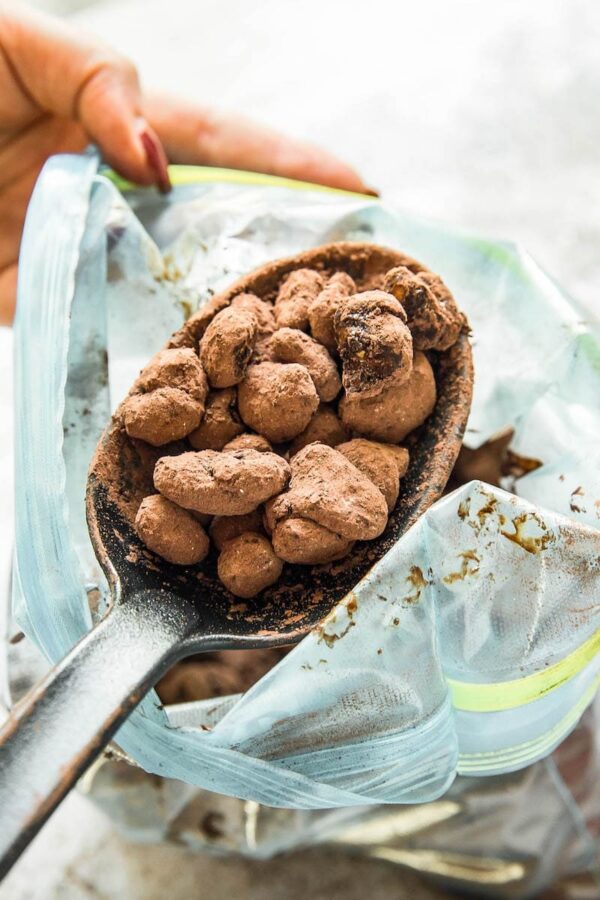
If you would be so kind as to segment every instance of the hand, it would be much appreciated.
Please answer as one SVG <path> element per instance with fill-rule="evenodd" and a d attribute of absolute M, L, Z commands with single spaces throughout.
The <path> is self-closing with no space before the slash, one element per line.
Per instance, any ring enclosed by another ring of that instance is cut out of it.
<path fill-rule="evenodd" d="M 230 117 L 164 96 L 146 96 L 141 93 L 136 70 L 129 61 L 63 22 L 38 13 L 0 2 L 0 323 L 8 323 L 13 315 L 16 292 L 18 251 L 26 209 L 36 179 L 45 160 L 54 153 L 81 151 L 90 141 L 98 145 L 106 162 L 124 177 L 141 185 L 156 184 L 160 190 L 168 190 L 167 157 L 171 162 L 243 168 L 301 179 L 360 192 L 368 192 L 359 176 L 348 166 L 316 147 L 286 137 L 237 117 Z"/>

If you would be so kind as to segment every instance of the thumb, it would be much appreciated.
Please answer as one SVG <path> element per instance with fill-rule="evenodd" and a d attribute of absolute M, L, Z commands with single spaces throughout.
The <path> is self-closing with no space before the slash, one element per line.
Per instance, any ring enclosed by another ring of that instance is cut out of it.
<path fill-rule="evenodd" d="M 12 107 L 21 120 L 12 125 L 26 125 L 43 112 L 78 121 L 90 139 L 98 144 L 107 162 L 126 178 L 141 184 L 156 184 L 165 191 L 169 187 L 166 158 L 159 140 L 142 115 L 139 84 L 136 69 L 130 61 L 63 22 L 37 12 L 9 6 L 0 13 L 0 47 L 9 62 L 15 83 L 11 88 L 19 91 L 19 102 Z"/>

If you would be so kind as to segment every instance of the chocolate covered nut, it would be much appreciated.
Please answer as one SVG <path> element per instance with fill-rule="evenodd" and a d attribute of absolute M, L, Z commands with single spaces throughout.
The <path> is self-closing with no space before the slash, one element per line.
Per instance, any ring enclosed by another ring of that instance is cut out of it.
<path fill-rule="evenodd" d="M 341 380 L 335 363 L 326 349 L 302 331 L 290 328 L 280 328 L 271 337 L 268 343 L 268 350 L 272 361 L 282 363 L 297 363 L 306 367 L 315 385 L 319 398 L 323 401 L 331 401 L 337 396 L 341 389 Z"/>
<path fill-rule="evenodd" d="M 339 272 L 331 277 L 324 288 L 311 303 L 308 312 L 310 328 L 313 338 L 319 342 L 331 352 L 337 352 L 337 345 L 334 326 L 334 313 L 344 298 L 356 293 L 356 285 L 352 278 L 344 272 Z"/>
<path fill-rule="evenodd" d="M 276 325 L 273 307 L 272 304 L 265 302 L 255 295 L 248 293 L 243 293 L 236 296 L 231 303 L 231 307 L 236 310 L 242 310 L 254 314 L 257 324 L 257 337 L 260 338 L 271 335 L 275 329 Z"/>
<path fill-rule="evenodd" d="M 338 417 L 333 408 L 322 403 L 314 414 L 305 430 L 294 439 L 289 448 L 290 456 L 292 456 L 304 447 L 311 443 L 319 442 L 333 447 L 349 439 L 350 434 Z"/>
<path fill-rule="evenodd" d="M 227 589 L 238 597 L 246 599 L 254 597 L 267 587 L 277 581 L 283 569 L 283 562 L 276 556 L 268 539 L 262 535 L 246 532 L 226 542 L 223 546 L 218 561 L 218 576 Z"/>
<path fill-rule="evenodd" d="M 178 565 L 192 565 L 198 563 L 207 555 L 209 548 L 209 540 L 204 530 L 191 514 L 160 495 L 152 495 L 143 500 L 136 515 L 135 525 L 138 535 L 147 547 L 168 561 Z"/>
<path fill-rule="evenodd" d="M 176 388 L 185 392 L 193 399 L 204 405 L 208 391 L 208 382 L 200 361 L 195 351 L 189 348 L 165 349 L 157 353 L 143 370 L 133 388 L 146 394 L 159 388 Z"/>
<path fill-rule="evenodd" d="M 402 479 L 407 472 L 410 459 L 408 450 L 395 444 L 381 443 L 377 445 L 382 447 L 394 460 L 398 470 L 399 479 Z"/>
<path fill-rule="evenodd" d="M 439 276 L 430 272 L 412 273 L 407 267 L 401 266 L 390 270 L 385 276 L 385 290 L 394 295 L 402 304 L 406 312 L 408 324 L 413 336 L 413 342 L 415 350 L 446 350 L 456 342 L 466 322 L 465 318 L 458 308 L 452 294 Z"/>
<path fill-rule="evenodd" d="M 386 527 L 388 516 L 387 505 L 381 491 L 337 450 L 321 444 L 311 444 L 295 455 L 290 462 L 292 476 L 288 491 L 275 498 L 270 511 L 271 521 L 275 523 L 285 518 L 297 517 L 310 519 L 348 540 L 369 540 L 379 536 Z"/>
<path fill-rule="evenodd" d="M 262 516 L 260 509 L 256 509 L 251 512 L 244 515 L 232 516 L 217 516 L 213 518 L 209 531 L 209 535 L 216 547 L 220 550 L 226 541 L 238 536 L 245 532 L 263 533 Z"/>
<path fill-rule="evenodd" d="M 157 490 L 166 497 L 184 508 L 212 515 L 243 515 L 255 509 L 262 503 L 282 490 L 286 485 L 290 476 L 290 468 L 286 461 L 274 453 L 264 453 L 253 450 L 245 450 L 223 453 L 208 450 L 199 452 L 189 452 L 172 457 L 164 457 L 158 460 L 154 472 L 154 483 Z"/>
<path fill-rule="evenodd" d="M 347 395 L 341 399 L 338 410 L 341 421 L 350 429 L 377 440 L 394 444 L 402 440 L 412 431 L 423 423 L 433 411 L 436 401 L 436 390 L 434 373 L 424 353 L 418 352 L 414 356 L 412 372 L 409 378 L 404 384 L 388 387 L 375 396 L 365 398 L 359 394 Z"/>
<path fill-rule="evenodd" d="M 245 433 L 236 437 L 230 441 L 221 449 L 225 452 L 248 449 L 252 449 L 261 452 L 272 452 L 273 449 L 270 443 L 262 435 L 249 433 Z"/>
<path fill-rule="evenodd" d="M 405 322 L 406 316 L 402 306 L 393 296 L 382 291 L 367 291 L 344 299 L 334 314 L 334 324 L 337 343 L 343 366 L 342 381 L 347 394 L 360 394 L 364 397 L 374 396 L 387 386 L 406 381 L 411 371 L 413 354 L 411 333 Z"/>
<path fill-rule="evenodd" d="M 237 410 L 235 387 L 219 391 L 211 392 L 207 397 L 204 415 L 200 426 L 189 434 L 189 441 L 192 447 L 198 450 L 210 449 L 215 450 L 220 450 L 229 442 L 245 431 Z"/>
<path fill-rule="evenodd" d="M 324 286 L 323 277 L 317 272 L 310 269 L 298 269 L 289 274 L 280 288 L 275 302 L 274 313 L 278 327 L 296 328 L 304 331 L 308 330 L 309 322 L 308 312 L 310 305 Z"/>
<path fill-rule="evenodd" d="M 342 454 L 377 486 L 382 493 L 387 503 L 388 511 L 392 511 L 398 498 L 399 490 L 399 469 L 394 455 L 386 449 L 386 445 L 362 439 L 355 439 L 337 446 L 337 450 Z"/>
<path fill-rule="evenodd" d="M 317 523 L 308 519 L 293 517 L 282 520 L 275 524 L 272 535 L 273 548 L 277 556 L 287 562 L 298 564 L 323 564 L 341 558 L 347 554 L 352 546 L 351 542 L 330 531 Z"/>
<path fill-rule="evenodd" d="M 201 402 L 192 398 L 188 393 L 176 388 L 163 387 L 144 394 L 133 394 L 125 400 L 122 408 L 124 425 L 127 433 L 130 437 L 140 439 L 155 446 L 160 446 L 181 439 L 198 427 L 203 413 L 203 406 Z"/>
<path fill-rule="evenodd" d="M 261 434 L 274 443 L 290 440 L 305 429 L 318 406 L 319 400 L 314 384 L 306 368 L 297 364 L 285 364 L 266 362 L 250 367 L 247 376 L 238 388 L 238 406 L 241 417 L 248 427 Z"/>
<path fill-rule="evenodd" d="M 210 383 L 213 388 L 225 388 L 233 386 L 243 379 L 254 350 L 257 336 L 257 320 L 253 313 L 246 310 L 229 307 L 217 314 L 208 326 L 200 343 L 200 360 Z"/>

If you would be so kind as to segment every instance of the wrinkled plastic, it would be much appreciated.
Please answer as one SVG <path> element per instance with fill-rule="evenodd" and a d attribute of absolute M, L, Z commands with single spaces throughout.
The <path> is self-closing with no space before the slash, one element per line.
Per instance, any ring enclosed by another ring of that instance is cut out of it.
<path fill-rule="evenodd" d="M 599 486 L 600 354 L 597 338 L 562 292 L 517 247 L 474 239 L 416 220 L 371 199 L 256 179 L 231 173 L 176 169 L 174 193 L 166 199 L 146 190 L 121 194 L 87 157 L 57 157 L 47 165 L 31 203 L 22 254 L 17 333 L 17 540 L 15 592 L 21 625 L 53 661 L 59 659 L 91 624 L 88 599 L 106 591 L 84 527 L 83 498 L 87 462 L 106 419 L 144 363 L 195 308 L 242 273 L 267 260 L 335 239 L 369 240 L 403 249 L 443 275 L 472 322 L 477 383 L 466 443 L 477 447 L 506 425 L 514 427 L 513 451 L 543 464 L 511 485 L 516 495 L 474 481 L 442 499 L 405 536 L 323 623 L 244 696 L 192 705 L 175 718 L 150 694 L 118 734 L 118 744 L 146 770 L 214 791 L 273 806 L 311 809 L 385 803 L 419 803 L 443 796 L 459 772 L 475 777 L 517 771 L 548 755 L 572 731 L 598 687 Z"/>

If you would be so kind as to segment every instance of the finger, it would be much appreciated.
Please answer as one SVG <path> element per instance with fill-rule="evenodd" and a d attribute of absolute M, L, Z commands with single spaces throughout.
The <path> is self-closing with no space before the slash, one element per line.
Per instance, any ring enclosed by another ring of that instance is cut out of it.
<path fill-rule="evenodd" d="M 191 103 L 162 95 L 154 94 L 144 98 L 144 111 L 164 145 L 170 160 L 174 162 L 245 169 L 293 178 L 353 191 L 372 193 L 353 169 L 333 155 L 313 145 L 286 137 L 270 129 L 258 125 L 242 117 L 219 114 Z"/>
<path fill-rule="evenodd" d="M 17 271 L 17 264 L 14 263 L 0 270 L 0 325 L 8 325 L 12 322 L 16 301 Z"/>
<path fill-rule="evenodd" d="M 125 177 L 142 184 L 158 183 L 162 189 L 168 189 L 166 158 L 155 133 L 142 116 L 139 86 L 136 70 L 129 61 L 64 23 L 33 11 L 24 11 L 9 7 L 8 11 L 0 12 L 0 44 L 23 99 L 19 112 L 31 117 L 35 109 L 79 121 L 90 138 L 99 145 L 107 162 Z"/>

